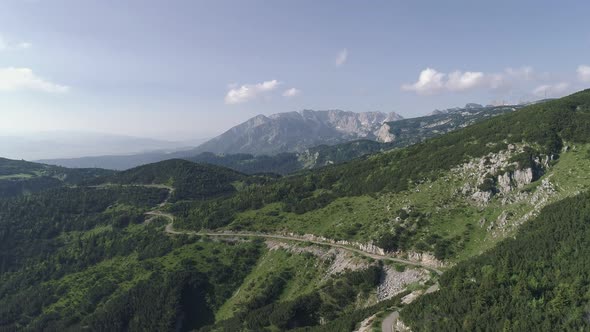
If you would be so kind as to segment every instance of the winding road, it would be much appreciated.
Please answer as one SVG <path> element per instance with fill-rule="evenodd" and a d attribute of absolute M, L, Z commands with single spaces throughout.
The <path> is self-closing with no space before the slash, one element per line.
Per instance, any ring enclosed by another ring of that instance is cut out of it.
<path fill-rule="evenodd" d="M 175 230 L 173 226 L 174 220 L 174 215 L 156 209 L 145 213 L 147 215 L 153 217 L 160 217 L 168 219 L 169 221 L 165 228 L 165 233 L 172 235 L 188 235 L 218 237 L 236 237 L 261 238 L 283 240 L 310 243 L 328 246 L 345 250 L 378 260 L 387 260 L 408 265 L 420 267 L 441 275 L 443 271 L 417 262 L 366 252 L 356 248 L 340 244 L 315 240 L 310 240 L 301 238 L 282 235 L 246 232 L 200 232 L 184 230 L 182 231 Z M 383 320 L 381 327 L 381 332 L 394 332 L 394 326 L 399 318 L 399 311 L 394 311 Z M 174 188 L 166 186 L 158 186 L 169 190 L 169 194 L 165 201 L 157 206 L 159 208 L 165 206 L 172 195 Z M 433 285 L 425 293 L 427 294 L 438 290 L 438 285 Z"/>
<path fill-rule="evenodd" d="M 244 237 L 253 238 L 251 237 L 293 241 L 323 245 L 338 248 L 362 255 L 371 258 L 379 260 L 387 260 L 408 265 L 420 267 L 436 273 L 440 275 L 443 273 L 441 270 L 413 261 L 371 253 L 355 248 L 348 246 L 324 241 L 312 240 L 284 235 L 246 232 L 210 232 L 178 231 L 173 228 L 174 217 L 172 214 L 163 212 L 158 210 L 154 210 L 146 213 L 146 215 L 167 218 L 169 221 L 165 228 L 166 233 L 174 235 L 191 235 L 215 237 Z"/>
<path fill-rule="evenodd" d="M 381 331 L 384 332 L 393 332 L 394 330 L 393 328 L 399 317 L 399 313 L 398 311 L 394 311 L 383 320 L 381 327 Z"/>

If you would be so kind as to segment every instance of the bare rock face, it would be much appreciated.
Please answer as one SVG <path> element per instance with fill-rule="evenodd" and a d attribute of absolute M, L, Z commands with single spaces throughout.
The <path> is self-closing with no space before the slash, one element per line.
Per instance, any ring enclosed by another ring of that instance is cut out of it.
<path fill-rule="evenodd" d="M 377 140 L 377 135 L 381 130 L 384 123 L 403 119 L 400 115 L 393 112 L 389 113 L 375 112 L 357 113 L 338 110 L 314 111 L 310 109 L 297 112 L 280 113 L 268 116 L 258 115 L 199 146 L 194 152 L 211 152 L 220 154 L 235 153 L 246 153 L 258 155 L 265 154 L 274 154 L 284 152 L 302 152 L 311 147 L 324 144 L 331 145 L 358 139 L 364 139 Z M 380 133 L 385 136 L 384 132 Z"/>
<path fill-rule="evenodd" d="M 269 250 L 278 250 L 280 249 L 299 254 L 308 253 L 317 257 L 322 261 L 329 263 L 325 277 L 346 271 L 353 271 L 362 270 L 368 268 L 370 264 L 365 260 L 355 256 L 348 251 L 338 248 L 327 248 L 313 245 L 309 246 L 301 246 L 273 240 L 267 240 L 266 244 Z"/>
<path fill-rule="evenodd" d="M 485 205 L 490 201 L 492 197 L 492 193 L 487 191 L 477 191 L 471 195 L 472 200 L 476 202 L 479 205 Z"/>
<path fill-rule="evenodd" d="M 382 301 L 391 298 L 400 293 L 403 292 L 408 285 L 417 282 L 423 284 L 429 277 L 428 271 L 421 269 L 407 269 L 402 272 L 399 272 L 389 266 L 385 266 L 383 272 L 381 281 L 377 289 L 377 297 L 379 301 Z"/>
<path fill-rule="evenodd" d="M 378 142 L 389 143 L 394 141 L 395 139 L 395 135 L 390 132 L 391 127 L 386 123 L 384 123 L 375 134 Z"/>
<path fill-rule="evenodd" d="M 521 188 L 528 184 L 529 184 L 533 181 L 533 177 L 534 177 L 532 168 L 525 168 L 527 169 L 520 170 L 516 170 L 513 175 L 513 179 L 516 184 L 518 188 Z"/>
<path fill-rule="evenodd" d="M 404 324 L 399 318 L 396 322 L 395 326 L 393 327 L 393 331 L 396 332 L 411 332 L 411 329 Z"/>
<path fill-rule="evenodd" d="M 435 258 L 435 256 L 429 253 L 424 252 L 420 253 L 411 251 L 406 253 L 408 259 L 412 261 L 421 263 L 422 265 L 434 268 L 438 268 L 447 266 L 443 262 Z M 397 256 L 401 257 L 405 256 L 401 252 Z"/>
<path fill-rule="evenodd" d="M 506 204 L 518 200 L 523 199 L 522 195 L 513 195 L 514 189 L 519 189 L 533 182 L 541 174 L 548 164 L 548 162 L 543 162 L 538 158 L 534 159 L 535 169 L 530 167 L 522 169 L 518 169 L 518 163 L 511 161 L 512 157 L 524 151 L 525 144 L 516 145 L 510 144 L 506 150 L 495 153 L 491 153 L 484 157 L 472 160 L 453 169 L 453 175 L 466 180 L 460 191 L 461 194 L 470 198 L 474 204 L 483 207 L 487 206 L 494 196 L 498 196 Z"/>
<path fill-rule="evenodd" d="M 521 188 L 528 184 L 532 183 L 534 178 L 534 174 L 532 168 L 521 169 L 523 170 L 518 169 L 513 172 L 507 172 L 497 176 L 497 185 L 500 193 L 505 194 L 511 191 L 516 188 Z"/>
<path fill-rule="evenodd" d="M 511 182 L 511 178 L 509 173 L 505 173 L 503 174 L 498 176 L 497 182 L 498 186 L 499 189 L 501 193 L 506 193 L 511 191 L 512 189 Z"/>

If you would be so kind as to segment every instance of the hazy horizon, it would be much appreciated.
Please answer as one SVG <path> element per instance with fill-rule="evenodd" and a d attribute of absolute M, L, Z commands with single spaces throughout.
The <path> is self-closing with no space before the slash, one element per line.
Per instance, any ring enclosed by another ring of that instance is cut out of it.
<path fill-rule="evenodd" d="M 396 112 L 405 117 L 421 116 L 433 110 L 464 105 L 469 102 L 485 104 L 504 102 L 510 103 L 562 96 L 585 87 L 590 81 L 590 33 L 586 30 L 585 14 L 590 7 L 587 3 L 512 1 L 485 3 L 462 1 L 446 3 L 376 1 L 368 4 L 351 1 L 249 2 L 209 1 L 176 1 L 172 3 L 155 1 L 31 1 L 9 0 L 2 3 L 0 34 L 0 131 L 76 130 L 162 139 L 174 141 L 214 136 L 255 115 L 311 109 L 339 109 L 357 112 L 375 111 Z M 544 24 L 560 20 L 566 24 Z"/>

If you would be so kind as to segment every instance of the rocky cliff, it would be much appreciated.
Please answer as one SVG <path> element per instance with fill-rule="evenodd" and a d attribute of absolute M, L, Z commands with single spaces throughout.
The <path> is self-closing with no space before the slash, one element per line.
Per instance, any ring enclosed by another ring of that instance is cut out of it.
<path fill-rule="evenodd" d="M 310 147 L 325 144 L 331 145 L 358 139 L 378 140 L 383 137 L 383 142 L 390 141 L 383 132 L 383 123 L 401 120 L 401 116 L 395 113 L 370 112 L 358 113 L 336 110 L 320 111 L 304 110 L 297 112 L 280 113 L 268 116 L 259 115 L 231 129 L 219 136 L 203 144 L 197 148 L 197 152 L 231 153 L 270 154 L 275 154 L 283 152 L 300 152 Z"/>

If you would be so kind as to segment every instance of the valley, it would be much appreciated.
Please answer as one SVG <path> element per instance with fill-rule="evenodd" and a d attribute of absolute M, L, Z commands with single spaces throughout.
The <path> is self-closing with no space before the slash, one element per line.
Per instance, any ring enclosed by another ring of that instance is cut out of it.
<path fill-rule="evenodd" d="M 583 204 L 590 182 L 590 136 L 587 113 L 590 91 L 583 91 L 563 99 L 532 105 L 406 147 L 369 155 L 343 163 L 281 176 L 273 174 L 245 174 L 228 168 L 178 159 L 167 160 L 119 172 L 96 169 L 71 169 L 19 161 L 2 160 L 0 185 L 18 189 L 36 178 L 50 181 L 32 190 L 13 190 L 0 199 L 0 304 L 0 328 L 34 330 L 44 326 L 50 329 L 133 330 L 176 329 L 184 331 L 262 330 L 351 331 L 363 326 L 370 329 L 415 328 L 428 330 L 437 325 L 449 330 L 479 325 L 476 318 L 460 323 L 455 320 L 441 322 L 430 303 L 445 307 L 447 298 L 457 302 L 468 317 L 478 317 L 467 300 L 457 293 L 491 295 L 488 288 L 471 289 L 464 273 L 481 279 L 500 268 L 497 263 L 480 267 L 481 262 L 502 259 L 517 237 L 528 243 L 533 235 L 552 230 L 551 214 L 565 214 L 559 204 Z M 555 279 L 541 281 L 525 281 L 555 304 Z M 510 289 L 523 280 L 509 265 L 501 273 L 513 274 L 496 279 Z M 582 238 L 563 253 L 550 239 L 542 238 L 559 258 L 586 243 Z M 569 228 L 558 230 L 566 233 L 583 227 L 584 206 Z M 509 324 L 548 324 L 542 319 L 525 323 L 516 316 Z M 507 258 L 519 264 L 519 251 L 510 252 Z M 552 264 L 557 256 L 550 252 L 542 260 Z M 565 303 L 554 314 L 573 304 L 582 315 L 578 304 Z M 584 281 L 580 280 L 575 291 L 584 293 Z M 24 298 L 28 298 L 27 315 L 22 315 Z M 535 296 L 536 307 L 548 303 Z M 573 318 L 558 324 L 578 325 Z M 558 274 L 553 264 L 544 266 L 552 273 Z M 527 260 L 528 270 L 541 268 Z M 527 292 L 518 297 L 528 302 Z M 579 267 L 563 266 L 565 272 Z M 524 121 L 533 115 L 537 122 Z M 540 254 L 518 249 L 528 255 Z"/>
<path fill-rule="evenodd" d="M 263 1 L 152 1 L 40 1 L 4 0 L 0 12 L 0 296 L 0 332 L 519 332 L 590 331 L 590 46 L 588 39 L 589 1 Z"/>

